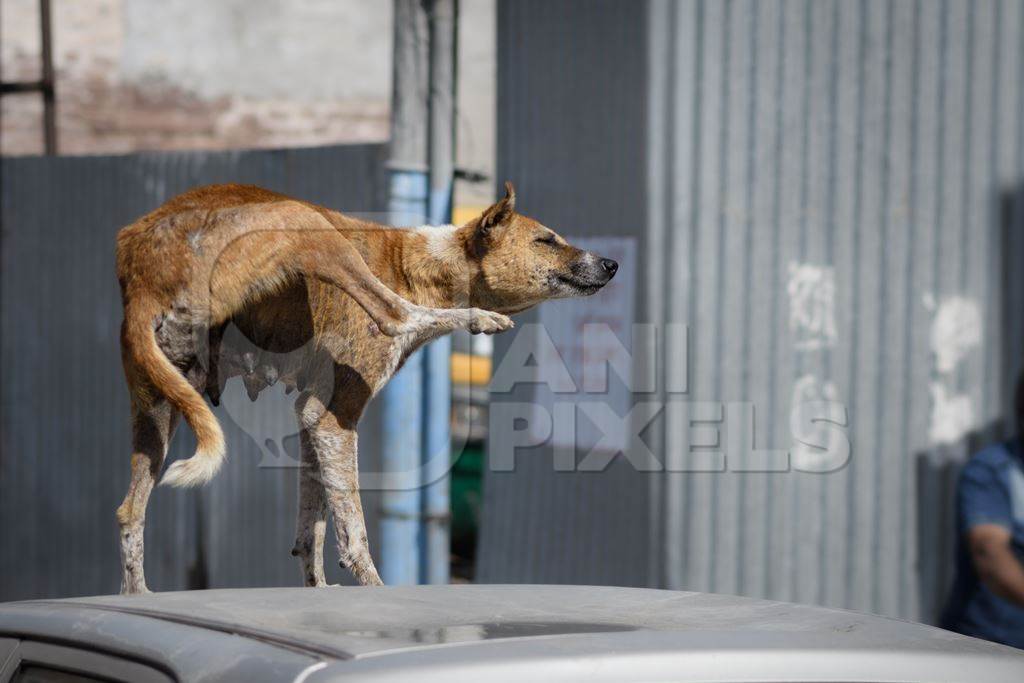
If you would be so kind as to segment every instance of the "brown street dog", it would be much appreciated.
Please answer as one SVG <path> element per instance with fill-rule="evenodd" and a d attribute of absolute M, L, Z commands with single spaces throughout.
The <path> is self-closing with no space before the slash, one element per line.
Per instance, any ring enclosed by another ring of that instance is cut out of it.
<path fill-rule="evenodd" d="M 222 185 L 197 188 L 175 198 L 120 231 L 117 240 L 117 271 L 123 299 L 122 355 L 131 401 L 133 432 L 130 487 L 117 513 L 121 533 L 122 593 L 148 592 L 143 571 L 143 535 L 146 507 L 180 416 L 184 416 L 198 439 L 194 456 L 171 464 L 160 483 L 191 487 L 211 480 L 226 454 L 223 434 L 202 393 L 216 405 L 227 378 L 241 376 L 251 398 L 278 380 L 299 392 L 295 406 L 300 428 L 301 457 L 299 513 L 295 549 L 307 585 L 324 586 L 323 547 L 328 510 L 334 517 L 341 562 L 364 586 L 382 583 L 369 553 L 358 487 L 356 427 L 366 405 L 415 349 L 455 328 L 491 334 L 512 328 L 510 315 L 549 299 L 589 295 L 601 289 L 616 273 L 617 263 L 578 249 L 538 222 L 516 213 L 514 188 L 507 182 L 505 197 L 467 225 L 401 229 L 374 224 L 253 186 Z M 235 325 L 263 354 L 233 347 L 224 334 L 227 325 Z"/>

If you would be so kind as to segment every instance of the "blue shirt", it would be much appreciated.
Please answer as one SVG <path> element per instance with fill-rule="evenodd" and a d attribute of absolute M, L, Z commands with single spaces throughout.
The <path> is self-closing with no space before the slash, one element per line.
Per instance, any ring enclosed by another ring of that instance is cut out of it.
<path fill-rule="evenodd" d="M 946 629 L 1024 649 L 1024 609 L 992 593 L 979 579 L 972 560 L 966 534 L 980 524 L 997 524 L 1011 532 L 1011 549 L 1024 565 L 1024 448 L 1020 439 L 986 448 L 971 458 L 962 471 L 957 486 L 957 565 L 954 586 L 940 625 Z"/>

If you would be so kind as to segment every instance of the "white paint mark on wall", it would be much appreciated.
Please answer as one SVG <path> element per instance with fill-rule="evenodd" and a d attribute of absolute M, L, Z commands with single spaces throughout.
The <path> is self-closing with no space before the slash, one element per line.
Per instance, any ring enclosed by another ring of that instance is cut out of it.
<path fill-rule="evenodd" d="M 941 381 L 933 381 L 930 386 L 932 409 L 929 435 L 932 442 L 938 444 L 947 444 L 957 442 L 974 427 L 974 413 L 973 406 L 970 396 L 962 394 L 954 394 Z"/>
<path fill-rule="evenodd" d="M 798 350 L 813 350 L 833 347 L 837 339 L 837 329 L 835 319 L 835 276 L 833 267 L 807 263 L 791 262 L 789 266 L 789 279 L 787 289 L 789 299 L 790 319 L 790 327 L 794 342 L 794 347 Z"/>
<path fill-rule="evenodd" d="M 953 296 L 939 303 L 932 325 L 930 340 L 931 347 L 936 359 L 936 369 L 941 373 L 948 373 L 954 370 L 961 360 L 974 348 L 980 345 L 982 324 L 980 309 L 975 301 L 961 296 Z"/>
<path fill-rule="evenodd" d="M 794 443 L 791 451 L 792 463 L 795 468 L 802 471 L 821 472 L 832 471 L 845 464 L 845 455 L 841 462 L 836 462 L 836 454 L 849 454 L 847 449 L 842 448 L 843 435 L 822 422 L 811 418 L 814 409 L 822 403 L 841 403 L 838 390 L 832 381 L 823 381 L 810 373 L 800 377 L 794 382 L 791 397 L 791 425 L 808 425 L 815 423 L 810 432 L 805 432 Z M 808 444 L 816 444 L 822 447 L 813 447 Z"/>
<path fill-rule="evenodd" d="M 925 293 L 922 304 L 930 311 L 934 312 L 929 341 L 938 377 L 929 386 L 932 406 L 929 434 L 932 443 L 947 444 L 959 441 L 975 426 L 974 404 L 970 395 L 957 393 L 955 387 L 951 388 L 951 375 L 964 360 L 970 352 L 981 344 L 982 318 L 980 307 L 974 300 L 961 296 L 953 296 L 937 301 L 933 294 Z"/>

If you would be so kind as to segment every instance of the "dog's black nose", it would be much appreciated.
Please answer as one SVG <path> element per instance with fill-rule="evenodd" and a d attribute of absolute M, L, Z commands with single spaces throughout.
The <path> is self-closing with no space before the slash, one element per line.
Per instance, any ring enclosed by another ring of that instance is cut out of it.
<path fill-rule="evenodd" d="M 608 274 L 609 278 L 613 277 L 617 271 L 618 267 L 618 263 L 612 259 L 602 258 L 600 262 L 602 267 Z"/>

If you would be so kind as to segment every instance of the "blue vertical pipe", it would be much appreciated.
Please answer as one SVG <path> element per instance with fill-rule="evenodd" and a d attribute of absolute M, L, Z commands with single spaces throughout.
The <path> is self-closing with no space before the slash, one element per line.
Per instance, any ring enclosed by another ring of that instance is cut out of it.
<path fill-rule="evenodd" d="M 425 351 L 425 364 L 423 468 L 423 544 L 421 556 L 421 577 L 424 582 L 434 584 L 448 583 L 450 562 L 449 519 L 450 420 L 451 404 L 450 355 L 452 341 L 447 335 L 431 343 Z M 455 120 L 457 21 L 458 11 L 457 0 L 433 0 L 428 6 L 429 41 L 427 154 L 429 171 L 429 219 L 435 225 L 450 223 L 455 157 Z"/>
<path fill-rule="evenodd" d="M 423 426 L 423 354 L 415 352 L 382 391 L 383 428 L 382 449 L 382 469 L 391 475 L 390 486 L 383 492 L 380 527 L 381 533 L 381 577 L 386 585 L 410 585 L 420 582 L 421 510 L 422 506 L 419 475 Z M 426 215 L 428 206 L 428 179 L 425 171 L 391 168 L 389 181 L 391 222 L 399 224 L 417 223 Z"/>
<path fill-rule="evenodd" d="M 382 577 L 386 584 L 447 583 L 449 574 L 449 483 L 447 477 L 450 461 L 450 338 L 444 337 L 408 359 L 404 368 L 389 382 L 382 395 L 384 417 L 383 465 L 394 485 L 384 491 L 381 524 Z M 433 0 L 429 4 L 413 0 L 395 0 L 395 44 L 389 208 L 393 225 L 421 224 L 425 219 L 436 225 L 450 222 L 454 169 L 455 41 L 456 0 Z"/>
<path fill-rule="evenodd" d="M 431 584 L 447 584 L 450 576 L 450 496 L 448 472 L 450 467 L 451 374 L 450 370 L 451 338 L 444 335 L 425 348 L 425 361 L 423 477 L 423 552 L 421 557 L 423 582 Z M 451 178 L 444 189 L 431 188 L 431 224 L 448 224 L 451 219 Z"/>

